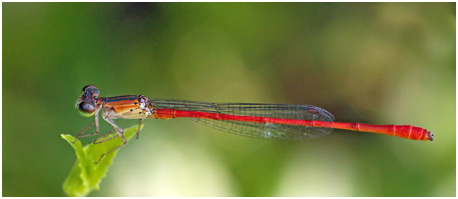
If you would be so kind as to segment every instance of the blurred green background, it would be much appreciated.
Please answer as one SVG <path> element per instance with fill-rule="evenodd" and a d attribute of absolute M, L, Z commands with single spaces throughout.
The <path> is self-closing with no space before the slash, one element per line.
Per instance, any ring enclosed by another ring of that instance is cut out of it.
<path fill-rule="evenodd" d="M 94 119 L 79 116 L 73 106 L 86 84 L 96 85 L 104 96 L 142 94 L 151 98 L 180 99 L 215 102 L 242 102 L 308 104 L 319 106 L 333 113 L 337 121 L 379 124 L 408 124 L 426 128 L 436 133 L 434 142 L 414 141 L 390 136 L 340 131 L 319 139 L 290 142 L 260 140 L 229 134 L 183 119 L 146 121 L 139 140 L 133 140 L 120 151 L 99 190 L 89 196 L 456 196 L 456 67 L 456 16 L 455 3 L 3 3 L 3 85 L 2 182 L 3 196 L 63 196 L 62 184 L 76 159 L 72 148 L 60 137 L 61 133 L 75 134 Z M 123 127 L 134 125 L 137 121 L 116 121 Z M 104 122 L 102 130 L 110 129 Z"/>

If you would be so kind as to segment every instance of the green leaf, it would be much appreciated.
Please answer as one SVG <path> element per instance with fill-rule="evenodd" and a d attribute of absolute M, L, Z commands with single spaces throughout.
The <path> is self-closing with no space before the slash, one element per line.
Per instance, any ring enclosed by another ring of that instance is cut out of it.
<path fill-rule="evenodd" d="M 99 190 L 99 185 L 103 177 L 105 177 L 108 168 L 113 162 L 113 160 L 119 150 L 118 150 L 107 155 L 96 164 L 101 155 L 122 144 L 122 139 L 119 137 L 113 139 L 99 144 L 89 144 L 83 147 L 80 141 L 78 140 L 74 143 L 76 138 L 67 134 L 61 134 L 61 137 L 69 143 L 74 148 L 77 158 L 75 163 L 63 185 L 64 192 L 69 196 L 75 196 L 79 197 L 88 195 L 93 189 Z M 138 125 L 125 129 L 125 136 L 128 141 L 137 133 Z"/>

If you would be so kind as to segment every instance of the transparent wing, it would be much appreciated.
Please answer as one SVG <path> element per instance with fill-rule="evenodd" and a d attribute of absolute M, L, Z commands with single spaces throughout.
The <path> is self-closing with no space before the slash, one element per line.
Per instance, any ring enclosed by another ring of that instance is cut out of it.
<path fill-rule="evenodd" d="M 173 117 L 185 117 L 202 124 L 231 133 L 244 136 L 267 139 L 290 140 L 296 140 L 314 138 L 330 134 L 332 130 L 334 118 L 332 114 L 325 110 L 318 107 L 307 105 L 268 104 L 232 103 L 210 103 L 189 101 L 173 100 L 151 100 L 154 109 L 159 110 L 178 110 Z M 302 123 L 305 120 L 324 121 L 328 125 L 323 127 L 316 127 L 306 126 Z M 284 121 L 280 119 L 286 119 L 287 124 L 276 121 Z M 178 115 L 180 111 L 185 111 L 186 114 Z M 238 117 L 240 116 L 250 116 L 248 117 Z"/>

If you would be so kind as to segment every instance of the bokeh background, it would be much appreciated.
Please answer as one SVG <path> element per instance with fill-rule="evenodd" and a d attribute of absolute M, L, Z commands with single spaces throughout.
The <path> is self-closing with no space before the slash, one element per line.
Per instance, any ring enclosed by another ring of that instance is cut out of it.
<path fill-rule="evenodd" d="M 408 124 L 426 128 L 436 133 L 434 142 L 414 141 L 390 136 L 340 131 L 319 139 L 289 142 L 261 140 L 229 134 L 183 119 L 146 121 L 139 140 L 134 139 L 120 151 L 98 191 L 92 192 L 89 196 L 456 196 L 456 190 L 456 61 L 456 16 L 455 3 L 2 3 L 3 18 L 2 155 L 2 196 L 64 196 L 62 184 L 75 161 L 75 155 L 69 144 L 60 138 L 61 133 L 74 134 L 94 120 L 79 115 L 73 106 L 86 84 L 98 85 L 102 96 L 142 94 L 152 98 L 179 99 L 218 102 L 242 102 L 308 104 L 319 106 L 334 114 L 337 121 L 379 124 Z M 135 125 L 137 121 L 116 121 L 124 127 Z M 110 129 L 104 123 L 103 130 Z"/>

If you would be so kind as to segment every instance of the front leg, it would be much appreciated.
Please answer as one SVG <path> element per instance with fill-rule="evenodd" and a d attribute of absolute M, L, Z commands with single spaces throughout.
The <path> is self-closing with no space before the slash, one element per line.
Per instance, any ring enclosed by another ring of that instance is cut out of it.
<path fill-rule="evenodd" d="M 99 134 L 100 130 L 98 115 L 98 113 L 99 111 L 97 110 L 94 115 L 95 119 L 95 121 L 88 126 L 83 129 L 78 133 L 77 138 L 72 142 L 74 143 L 80 138 L 92 136 Z M 94 126 L 95 123 L 96 128 L 96 132 L 94 133 L 87 134 L 83 135 L 84 133 Z"/>

